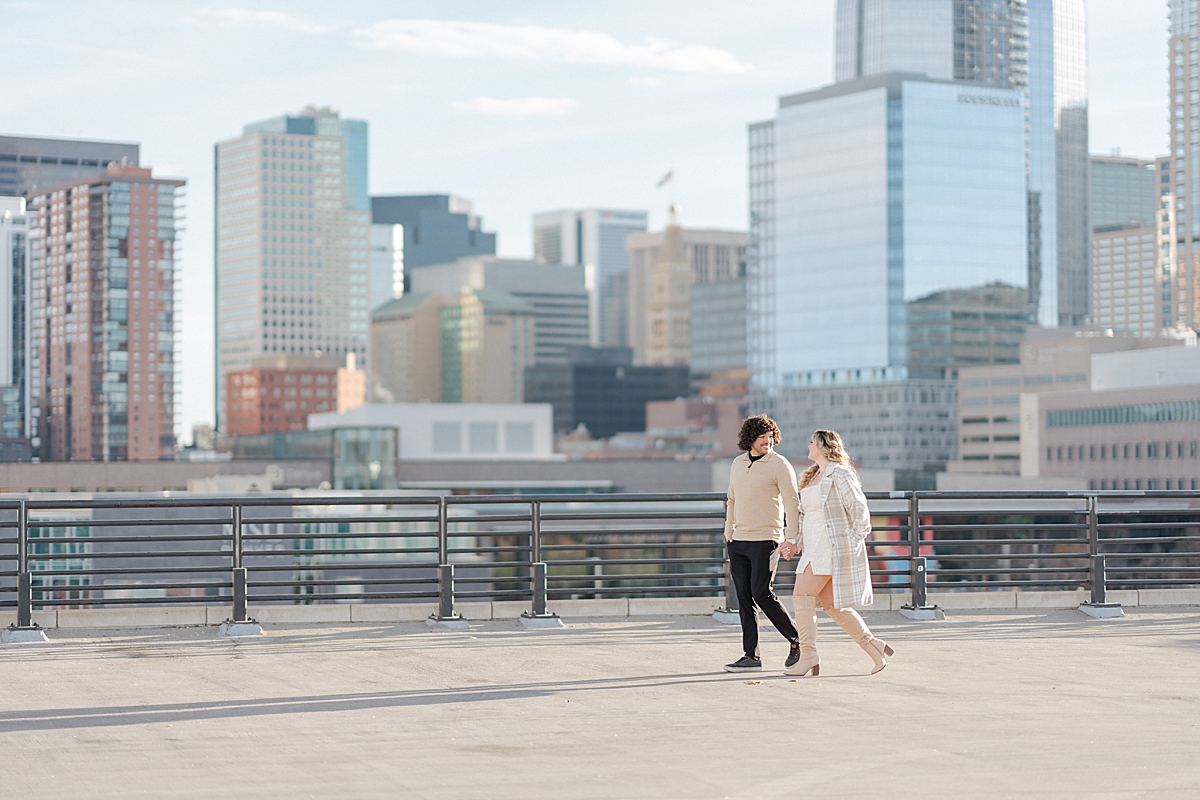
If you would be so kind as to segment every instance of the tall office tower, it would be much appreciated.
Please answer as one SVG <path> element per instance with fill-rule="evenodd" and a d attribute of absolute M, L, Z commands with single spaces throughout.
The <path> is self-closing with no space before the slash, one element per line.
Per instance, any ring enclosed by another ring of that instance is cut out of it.
<path fill-rule="evenodd" d="M 95 461 L 171 459 L 174 453 L 174 362 L 177 201 L 185 181 L 154 178 L 150 169 L 112 163 L 105 172 L 41 190 L 30 199 L 30 276 L 31 342 L 29 368 L 31 433 L 34 455 L 44 461 L 90 460 Z"/>
<path fill-rule="evenodd" d="M 1091 156 L 1089 206 L 1091 210 L 1091 298 L 1089 324 L 1150 338 L 1175 322 L 1169 307 L 1159 307 L 1160 259 L 1170 271 L 1170 254 L 1174 244 L 1171 221 L 1175 213 L 1170 195 L 1160 197 L 1157 182 L 1157 163 L 1153 160 L 1114 156 Z M 1166 216 L 1160 225 L 1156 217 Z"/>
<path fill-rule="evenodd" d="M 1045 326 L 1082 325 L 1087 315 L 1089 295 L 1088 150 L 1085 0 L 838 0 L 834 78 L 839 82 L 890 72 L 920 72 L 931 78 L 1022 91 L 1027 105 L 1028 256 L 1029 320 Z"/>
<path fill-rule="evenodd" d="M 355 354 L 360 368 L 368 368 L 369 259 L 371 211 L 367 188 L 367 122 L 340 118 L 336 110 L 309 106 L 295 116 L 281 116 L 245 126 L 241 137 L 216 144 L 215 237 L 216 404 L 219 430 L 224 416 L 226 372 L 248 368 L 256 355 L 267 353 Z"/>
<path fill-rule="evenodd" d="M 1025 149 L 1025 107 L 1023 91 L 932 80 L 903 73 L 867 77 L 780 99 L 776 120 L 752 127 L 750 153 L 752 235 L 760 253 L 750 253 L 751 381 L 759 389 L 904 379 L 908 364 L 906 302 L 943 290 L 977 287 L 997 281 L 1023 288 L 1027 275 Z"/>
<path fill-rule="evenodd" d="M 27 430 L 26 366 L 28 362 L 28 335 L 26 289 L 28 282 L 28 230 L 25 198 L 0 196 L 0 287 L 4 287 L 11 301 L 0 305 L 0 461 L 28 460 L 31 455 Z"/>
<path fill-rule="evenodd" d="M 1172 203 L 1176 216 L 1169 235 L 1177 253 L 1169 264 L 1160 264 L 1161 308 L 1176 323 L 1200 329 L 1200 0 L 1169 0 L 1169 49 L 1170 149 L 1168 157 L 1159 161 L 1160 194 Z"/>
<path fill-rule="evenodd" d="M 682 228 L 674 218 L 662 232 L 633 233 L 626 237 L 625 246 L 629 253 L 629 342 L 634 354 L 634 363 L 640 365 L 686 365 L 690 363 L 692 341 L 691 290 L 694 285 L 734 280 L 743 272 L 746 258 L 747 233 L 739 231 Z"/>
<path fill-rule="evenodd" d="M 960 367 L 1019 363 L 1021 341 L 1026 333 L 1025 287 L 995 283 L 978 287 L 942 290 L 906 303 L 909 378 L 957 378 Z"/>
<path fill-rule="evenodd" d="M 0 136 L 0 196 L 29 196 L 46 187 L 93 175 L 111 163 L 139 165 L 139 145 L 135 143 L 11 136 Z"/>
<path fill-rule="evenodd" d="M 1132 157 L 1091 155 L 1090 162 L 1089 197 L 1090 220 L 1093 230 L 1115 225 L 1155 228 L 1155 216 L 1159 201 L 1155 161 Z"/>
<path fill-rule="evenodd" d="M 451 262 L 461 257 L 496 254 L 496 234 L 482 231 L 482 218 L 473 214 L 471 201 L 454 195 L 396 195 L 371 197 L 372 224 L 371 309 L 402 295 L 405 289 L 404 269 Z"/>
<path fill-rule="evenodd" d="M 623 347 L 629 344 L 628 278 L 630 265 L 629 255 L 624 245 L 627 234 L 647 231 L 649 214 L 644 211 L 601 209 L 567 209 L 534 214 L 534 259 L 547 263 L 590 267 L 593 272 L 590 294 L 590 316 L 589 341 L 593 347 Z"/>
<path fill-rule="evenodd" d="M 460 258 L 448 264 L 419 267 L 408 272 L 412 290 L 418 293 L 434 292 L 452 297 L 460 296 L 467 287 L 472 290 L 495 289 L 510 293 L 531 307 L 534 327 L 534 362 L 539 363 L 567 363 L 569 348 L 587 346 L 589 311 L 585 267 L 547 265 L 541 262 L 480 256 Z"/>

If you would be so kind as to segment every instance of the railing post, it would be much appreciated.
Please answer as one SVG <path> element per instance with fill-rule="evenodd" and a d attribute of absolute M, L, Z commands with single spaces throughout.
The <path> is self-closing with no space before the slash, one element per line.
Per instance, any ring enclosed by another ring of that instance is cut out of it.
<path fill-rule="evenodd" d="M 438 604 L 436 612 L 426 620 L 428 626 L 453 630 L 465 630 L 469 627 L 467 622 L 454 608 L 454 566 L 449 563 L 448 532 L 448 505 L 446 496 L 438 497 L 437 514 L 437 559 Z"/>
<path fill-rule="evenodd" d="M 563 623 L 556 613 L 547 611 L 547 564 L 542 560 L 541 537 L 541 500 L 530 500 L 531 540 L 530 554 L 531 562 L 531 611 L 521 615 L 521 624 L 527 628 L 562 627 Z"/>
<path fill-rule="evenodd" d="M 1098 618 L 1110 618 L 1123 616 L 1123 610 L 1120 603 L 1110 603 L 1106 601 L 1106 573 L 1105 556 L 1099 552 L 1100 548 L 1098 520 L 1098 498 L 1091 494 L 1088 498 L 1088 546 L 1091 572 L 1090 579 L 1091 588 L 1090 601 L 1080 605 L 1079 609 L 1087 615 Z"/>
<path fill-rule="evenodd" d="M 243 507 L 236 503 L 231 505 L 231 570 L 232 592 L 232 616 L 220 625 L 220 634 L 229 636 L 262 635 L 262 626 L 248 615 L 248 572 L 244 565 L 243 526 Z"/>
<path fill-rule="evenodd" d="M 739 604 L 734 583 L 732 577 L 727 544 L 722 531 L 721 541 L 723 561 L 722 565 L 724 585 L 725 605 L 714 610 L 713 619 L 724 624 L 740 624 Z M 727 500 L 722 502 L 723 516 L 723 523 L 728 513 Z"/>
<path fill-rule="evenodd" d="M 17 601 L 18 605 L 17 622 L 0 633 L 0 643 L 15 643 L 44 642 L 48 640 L 41 626 L 32 622 L 32 586 L 28 552 L 28 509 L 25 501 L 21 500 L 17 509 Z"/>
<path fill-rule="evenodd" d="M 911 597 L 910 602 L 901 608 L 900 613 L 909 619 L 927 621 L 944 619 L 944 613 L 938 606 L 929 604 L 927 594 L 927 559 L 920 554 L 921 536 L 919 498 L 916 492 L 909 493 L 908 526 L 910 553 L 909 557 Z"/>
<path fill-rule="evenodd" d="M 32 626 L 32 590 L 28 559 L 28 520 L 26 502 L 22 500 L 18 508 L 17 532 L 18 611 L 17 628 L 27 628 Z"/>

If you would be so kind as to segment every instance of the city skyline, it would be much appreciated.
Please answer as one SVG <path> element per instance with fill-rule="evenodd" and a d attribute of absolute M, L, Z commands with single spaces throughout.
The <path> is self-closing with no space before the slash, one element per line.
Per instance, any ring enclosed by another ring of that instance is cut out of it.
<path fill-rule="evenodd" d="M 544 208 L 604 206 L 647 209 L 652 230 L 661 229 L 670 199 L 680 203 L 685 226 L 746 229 L 745 124 L 768 115 L 779 96 L 827 84 L 833 76 L 833 2 L 805 4 L 761 3 L 733 15 L 715 4 L 690 7 L 686 16 L 676 7 L 548 10 L 531 4 L 455 6 L 455 19 L 428 20 L 445 13 L 432 3 L 408 6 L 402 20 L 385 4 L 360 6 L 333 20 L 319 4 L 256 5 L 242 9 L 140 5 L 135 29 L 125 23 L 130 4 L 95 4 L 45 33 L 36 3 L 6 3 L 6 23 L 17 63 L 43 63 L 37 72 L 18 67 L 11 89 L 0 102 L 5 134 L 135 141 L 143 145 L 142 163 L 161 175 L 187 177 L 189 218 L 181 267 L 185 297 L 212 298 L 212 146 L 248 121 L 292 112 L 309 104 L 331 104 L 347 116 L 372 123 L 370 193 L 450 192 L 471 198 L 498 238 L 498 255 L 527 257 L 532 251 L 529 215 Z M 1091 150 L 1153 157 L 1166 149 L 1165 7 L 1137 18 L 1118 2 L 1091 2 L 1089 9 Z M 188 441 L 192 422 L 212 421 L 212 324 L 207 299 L 183 312 L 181 438 Z M 156 103 L 114 102 L 114 89 L 133 83 L 154 93 Z M 670 168 L 675 176 L 668 188 L 656 190 L 653 183 Z M 460 40 L 473 48 L 467 57 L 451 45 Z M 49 94 L 63 98 L 62 105 L 44 102 Z M 647 36 L 672 42 L 647 44 Z"/>

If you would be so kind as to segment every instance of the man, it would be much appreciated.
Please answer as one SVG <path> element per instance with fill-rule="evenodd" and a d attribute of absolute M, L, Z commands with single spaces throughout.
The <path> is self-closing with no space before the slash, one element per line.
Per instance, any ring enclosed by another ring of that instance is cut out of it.
<path fill-rule="evenodd" d="M 731 573 L 738 599 L 744 654 L 741 659 L 724 667 L 727 672 L 761 672 L 762 664 L 759 652 L 759 626 L 757 608 L 761 608 L 776 628 L 792 645 L 785 665 L 790 667 L 799 661 L 800 653 L 797 629 L 774 593 L 772 587 L 778 563 L 785 524 L 789 527 L 790 539 L 797 540 L 799 504 L 796 475 L 790 463 L 772 449 L 781 439 L 778 425 L 764 414 L 744 419 L 739 435 L 739 447 L 743 452 L 732 464 L 728 491 L 725 530 Z"/>

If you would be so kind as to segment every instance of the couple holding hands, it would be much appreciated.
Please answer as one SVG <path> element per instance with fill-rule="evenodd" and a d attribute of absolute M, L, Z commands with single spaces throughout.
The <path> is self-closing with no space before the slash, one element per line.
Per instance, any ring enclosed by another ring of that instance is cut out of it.
<path fill-rule="evenodd" d="M 761 671 L 757 605 L 791 645 L 783 674 L 796 676 L 819 675 L 820 661 L 816 646 L 818 604 L 873 659 L 872 675 L 884 668 L 894 649 L 873 635 L 853 606 L 872 604 L 873 597 L 865 540 L 871 529 L 866 498 L 838 433 L 818 429 L 809 441 L 808 458 L 814 463 L 797 478 L 789 461 L 773 451 L 781 439 L 778 425 L 764 414 L 745 419 L 739 435 L 739 448 L 745 452 L 733 461 L 728 492 L 725 531 L 731 574 L 738 598 L 744 657 L 724 667 L 729 672 Z M 799 554 L 794 592 L 795 626 L 771 588 L 780 556 L 788 560 Z"/>

